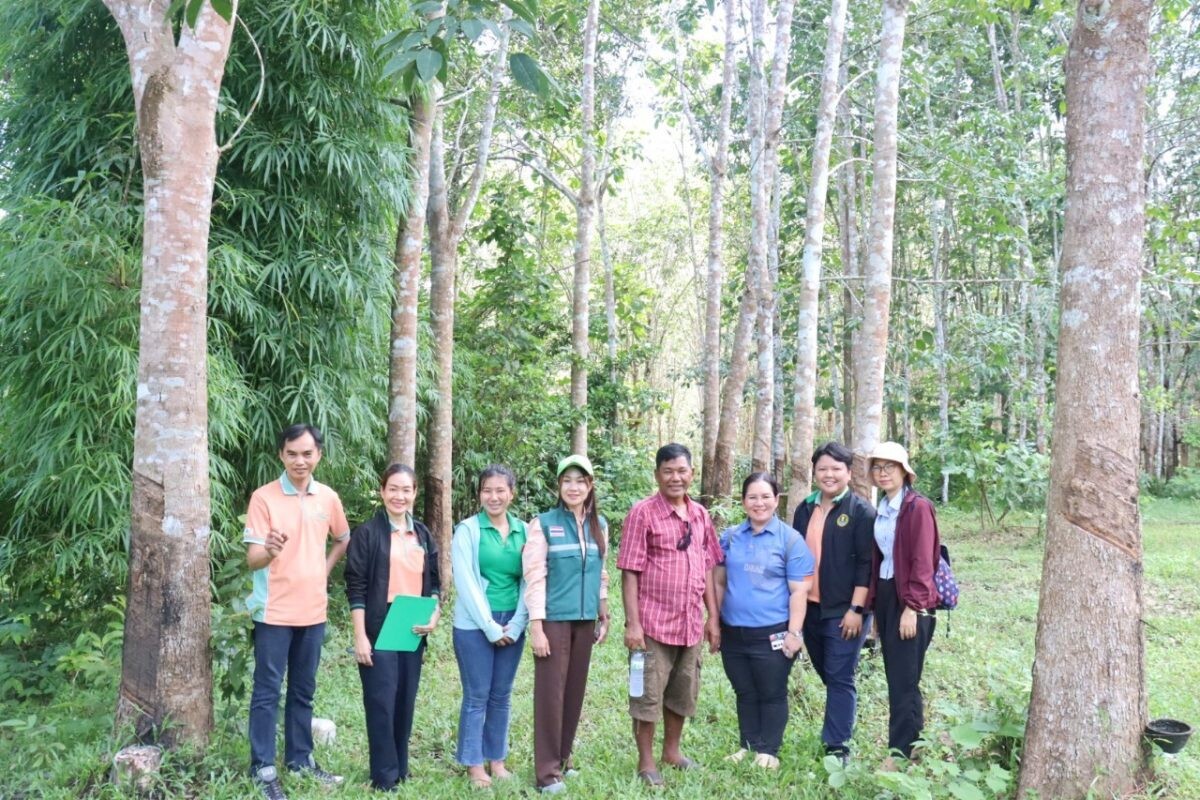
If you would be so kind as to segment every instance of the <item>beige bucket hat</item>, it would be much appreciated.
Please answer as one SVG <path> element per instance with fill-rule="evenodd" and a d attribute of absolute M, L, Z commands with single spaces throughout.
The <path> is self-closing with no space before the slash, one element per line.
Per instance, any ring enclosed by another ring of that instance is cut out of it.
<path fill-rule="evenodd" d="M 889 441 L 880 443 L 875 447 L 868 457 L 868 469 L 875 460 L 884 460 L 899 463 L 914 483 L 917 479 L 917 475 L 910 466 L 906 449 L 898 443 Z"/>

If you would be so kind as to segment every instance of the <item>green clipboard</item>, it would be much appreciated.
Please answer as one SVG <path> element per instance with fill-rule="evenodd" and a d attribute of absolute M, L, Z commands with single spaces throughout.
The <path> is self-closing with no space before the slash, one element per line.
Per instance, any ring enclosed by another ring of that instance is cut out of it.
<path fill-rule="evenodd" d="M 383 651 L 413 652 L 418 649 L 423 637 L 412 632 L 413 625 L 428 625 L 438 601 L 433 597 L 398 595 L 393 600 L 374 646 L 374 650 Z"/>

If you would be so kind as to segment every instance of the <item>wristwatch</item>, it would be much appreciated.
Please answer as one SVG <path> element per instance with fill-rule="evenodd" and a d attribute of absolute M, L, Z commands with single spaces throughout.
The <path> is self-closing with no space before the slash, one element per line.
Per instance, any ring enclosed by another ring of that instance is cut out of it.
<path fill-rule="evenodd" d="M 857 614 L 862 615 L 865 613 L 865 608 L 861 605 L 850 605 L 849 610 Z"/>
<path fill-rule="evenodd" d="M 802 633 L 797 631 L 788 630 L 786 634 L 794 636 L 798 639 L 802 639 Z"/>

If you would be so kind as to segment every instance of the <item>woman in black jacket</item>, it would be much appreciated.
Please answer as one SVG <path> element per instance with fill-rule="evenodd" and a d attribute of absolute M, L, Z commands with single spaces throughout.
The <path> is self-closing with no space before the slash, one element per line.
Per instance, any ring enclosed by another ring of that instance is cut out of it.
<path fill-rule="evenodd" d="M 437 545 L 425 525 L 414 519 L 411 512 L 416 493 L 414 470 L 406 466 L 392 463 L 382 475 L 380 493 L 383 505 L 371 519 L 352 531 L 345 569 L 346 590 L 354 629 L 354 650 L 359 666 L 367 728 L 371 783 L 374 788 L 387 791 L 408 778 L 408 748 L 425 644 L 424 638 L 415 652 L 374 651 L 373 647 L 393 599 L 399 595 L 441 596 Z M 414 625 L 413 632 L 422 636 L 433 631 L 440 617 L 439 605 L 426 625 Z"/>
<path fill-rule="evenodd" d="M 818 564 L 809 592 L 808 610 L 804 619 L 803 638 L 813 665 L 826 687 L 826 708 L 821 736 L 827 753 L 847 762 L 856 713 L 855 671 L 870 619 L 864 613 L 871 581 L 875 513 L 870 504 L 849 489 L 853 453 L 839 443 L 828 442 L 812 453 L 813 479 L 818 489 L 797 507 L 792 526 L 803 535 Z"/>

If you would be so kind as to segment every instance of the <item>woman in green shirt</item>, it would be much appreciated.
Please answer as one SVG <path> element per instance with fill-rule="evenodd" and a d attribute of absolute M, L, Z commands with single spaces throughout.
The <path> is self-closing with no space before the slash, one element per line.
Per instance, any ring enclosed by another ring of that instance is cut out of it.
<path fill-rule="evenodd" d="M 493 780 L 513 777 L 504 764 L 507 753 L 512 684 L 521 658 L 528 615 L 525 609 L 522 572 L 522 552 L 526 539 L 526 525 L 508 511 L 514 495 L 515 479 L 511 470 L 503 465 L 490 465 L 481 472 L 477 485 L 482 511 L 456 525 L 452 543 L 452 564 L 457 597 L 454 616 L 453 642 L 463 688 L 456 760 L 465 767 L 473 786 L 488 787 Z"/>

